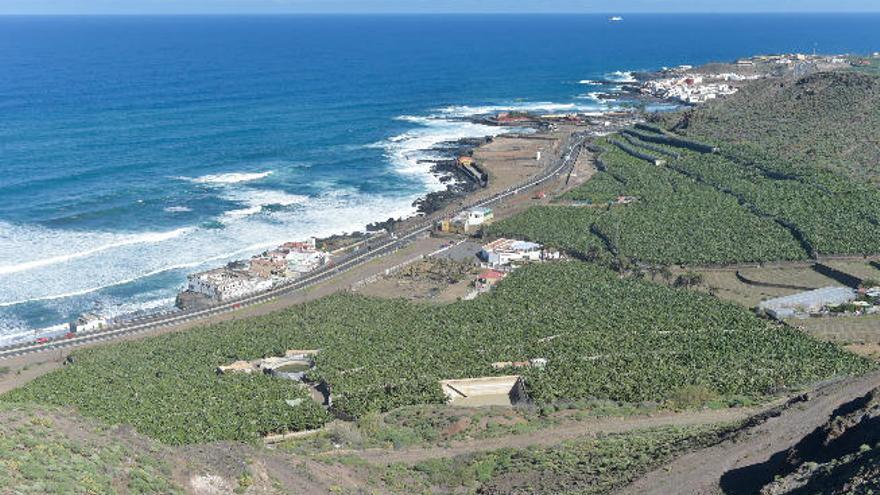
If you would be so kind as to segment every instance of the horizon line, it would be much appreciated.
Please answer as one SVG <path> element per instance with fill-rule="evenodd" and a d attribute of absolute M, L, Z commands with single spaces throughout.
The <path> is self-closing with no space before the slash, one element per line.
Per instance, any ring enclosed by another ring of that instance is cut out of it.
<path fill-rule="evenodd" d="M 660 11 L 618 12 L 551 11 L 536 12 L 526 11 L 498 12 L 489 11 L 479 12 L 445 11 L 427 12 L 402 11 L 398 12 L 348 12 L 326 11 L 302 12 L 286 11 L 272 12 L 134 12 L 102 12 L 80 13 L 64 12 L 52 13 L 36 12 L 6 13 L 0 12 L 0 17 L 159 17 L 190 17 L 201 16 L 210 17 L 253 16 L 358 16 L 411 16 L 466 15 L 576 15 L 591 16 L 630 15 L 757 15 L 820 15 L 837 14 L 841 15 L 880 14 L 879 10 L 846 10 L 842 11 L 822 10 L 788 11 L 682 11 L 678 12 Z"/>

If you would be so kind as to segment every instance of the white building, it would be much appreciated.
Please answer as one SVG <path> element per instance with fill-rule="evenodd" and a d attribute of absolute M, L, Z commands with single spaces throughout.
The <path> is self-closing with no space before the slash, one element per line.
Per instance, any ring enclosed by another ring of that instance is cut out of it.
<path fill-rule="evenodd" d="M 293 242 L 282 245 L 279 250 L 285 253 L 285 260 L 287 264 L 287 276 L 299 276 L 317 269 L 329 262 L 330 258 L 330 254 L 316 248 L 315 239 L 305 242 Z"/>
<path fill-rule="evenodd" d="M 526 241 L 512 240 L 502 238 L 484 245 L 480 254 L 483 259 L 491 266 L 503 266 L 519 261 L 540 261 L 544 259 L 543 248 L 541 244 Z"/>
<path fill-rule="evenodd" d="M 846 287 L 826 287 L 823 288 L 768 300 L 760 303 L 758 307 L 763 310 L 770 316 L 777 319 L 783 319 L 817 312 L 826 307 L 839 305 L 854 301 L 856 297 L 856 291 Z"/>
<path fill-rule="evenodd" d="M 204 296 L 216 302 L 223 302 L 270 289 L 273 284 L 272 280 L 257 276 L 247 271 L 224 267 L 189 275 L 187 290 Z"/>
<path fill-rule="evenodd" d="M 494 214 L 492 209 L 483 207 L 475 207 L 459 213 L 450 220 L 442 220 L 436 223 L 437 230 L 448 233 L 455 233 L 470 234 L 478 231 L 481 226 L 491 223 L 494 219 Z"/>
<path fill-rule="evenodd" d="M 90 313 L 86 313 L 81 315 L 78 319 L 68 325 L 70 332 L 90 332 L 103 329 L 108 324 L 107 320 L 97 315 Z"/>

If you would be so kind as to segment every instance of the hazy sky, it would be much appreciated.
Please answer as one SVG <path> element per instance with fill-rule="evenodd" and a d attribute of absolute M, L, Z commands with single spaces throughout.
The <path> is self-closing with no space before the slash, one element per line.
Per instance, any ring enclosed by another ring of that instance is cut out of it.
<path fill-rule="evenodd" d="M 454 12 L 591 12 L 614 13 L 651 12 L 880 12 L 880 0 L 0 0 L 0 14 L 133 14 L 144 13 L 167 14 L 204 13 L 216 14 L 231 13 L 376 13 L 404 12 L 411 13 Z"/>

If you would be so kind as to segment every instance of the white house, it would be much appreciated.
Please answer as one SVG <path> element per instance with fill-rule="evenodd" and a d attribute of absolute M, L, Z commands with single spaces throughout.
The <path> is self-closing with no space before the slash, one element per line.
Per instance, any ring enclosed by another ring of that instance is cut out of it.
<path fill-rule="evenodd" d="M 68 325 L 70 332 L 88 332 L 100 330 L 108 324 L 107 320 L 91 313 L 86 313 L 81 315 L 78 319 Z"/>
<path fill-rule="evenodd" d="M 313 238 L 308 242 L 293 242 L 282 245 L 280 249 L 286 253 L 285 258 L 287 265 L 287 276 L 300 276 L 311 271 L 315 270 L 324 265 L 329 261 L 330 257 L 329 253 L 317 249 Z"/>
<path fill-rule="evenodd" d="M 480 254 L 483 259 L 491 266 L 499 266 L 508 265 L 513 262 L 520 261 L 539 261 L 543 259 L 543 246 L 540 244 L 526 241 L 512 240 L 502 238 L 484 245 Z"/>

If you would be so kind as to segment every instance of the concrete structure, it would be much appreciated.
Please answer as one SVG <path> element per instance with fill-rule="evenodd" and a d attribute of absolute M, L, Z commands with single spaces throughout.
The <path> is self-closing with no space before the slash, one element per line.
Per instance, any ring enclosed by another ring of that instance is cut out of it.
<path fill-rule="evenodd" d="M 450 404 L 455 406 L 470 407 L 493 406 L 509 406 L 528 401 L 523 380 L 520 375 L 509 376 L 489 377 L 440 381 L 440 385 Z"/>
<path fill-rule="evenodd" d="M 230 373 L 252 373 L 259 372 L 300 380 L 308 369 L 314 367 L 314 358 L 319 352 L 319 350 L 287 350 L 284 357 L 271 357 L 249 361 L 240 360 L 225 366 L 219 366 L 216 371 L 221 374 Z M 286 371 L 284 367 L 297 367 L 298 369 L 293 372 Z"/>
<path fill-rule="evenodd" d="M 768 300 L 760 303 L 758 307 L 772 317 L 778 319 L 782 319 L 806 315 L 818 312 L 824 308 L 831 306 L 836 306 L 854 301 L 856 297 L 856 291 L 846 287 L 828 287 Z"/>
<path fill-rule="evenodd" d="M 480 207 L 472 208 L 463 213 L 466 215 L 466 221 L 469 226 L 477 226 L 487 224 L 494 220 L 494 214 L 492 208 Z"/>
<path fill-rule="evenodd" d="M 206 297 L 216 302 L 222 302 L 267 290 L 272 287 L 273 281 L 256 275 L 248 271 L 224 267 L 203 272 L 192 274 L 187 277 L 188 282 L 187 290 Z"/>
<path fill-rule="evenodd" d="M 242 361 L 237 361 L 225 366 L 218 366 L 216 370 L 218 374 L 241 373 L 249 374 L 258 372 L 260 371 L 257 365 L 253 362 L 241 360 Z"/>
<path fill-rule="evenodd" d="M 548 362 L 547 358 L 534 358 L 528 361 L 514 362 L 497 362 L 491 364 L 494 369 L 515 368 L 533 367 L 536 368 L 541 369 L 545 368 Z"/>

